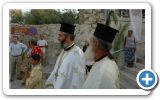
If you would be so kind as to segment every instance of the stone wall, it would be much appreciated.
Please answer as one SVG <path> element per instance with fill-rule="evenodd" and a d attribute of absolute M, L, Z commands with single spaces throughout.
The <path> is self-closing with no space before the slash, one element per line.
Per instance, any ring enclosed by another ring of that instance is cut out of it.
<path fill-rule="evenodd" d="M 34 38 L 38 39 L 40 34 L 42 34 L 44 35 L 46 40 L 47 40 L 49 46 L 48 51 L 48 58 L 47 63 L 50 64 L 54 64 L 60 52 L 60 45 L 58 40 L 57 39 L 57 33 L 59 32 L 60 24 L 53 24 L 35 25 L 24 25 L 14 24 L 10 24 L 10 28 L 15 27 L 21 28 L 22 27 L 28 28 L 31 27 L 35 27 L 38 33 L 39 34 L 34 37 L 33 37 L 29 35 L 23 34 L 25 33 L 20 33 L 20 39 L 23 43 L 27 44 L 27 40 L 28 41 L 33 38 Z M 105 23 L 105 15 L 104 10 L 98 9 L 90 9 L 84 10 L 86 9 L 80 9 L 79 12 L 79 24 L 76 24 L 76 28 L 75 33 L 76 36 L 75 41 L 76 45 L 77 45 L 81 48 L 83 47 L 84 43 L 85 39 L 86 40 L 93 34 L 96 27 L 96 22 Z M 122 25 L 126 23 L 131 23 L 129 22 L 130 20 L 128 19 L 122 19 L 118 20 L 121 21 Z M 112 20 L 111 25 L 112 27 L 117 28 Z M 145 25 L 143 22 L 143 30 L 144 32 L 144 27 Z M 127 34 L 127 31 L 126 32 Z"/>
<path fill-rule="evenodd" d="M 37 35 L 33 37 L 33 36 L 22 33 L 15 33 L 13 34 L 18 34 L 21 42 L 25 43 L 26 45 L 29 40 L 34 38 L 38 40 L 39 39 L 39 35 L 42 34 L 44 35 L 46 40 L 47 40 L 49 46 L 48 50 L 47 59 L 48 57 L 47 63 L 50 64 L 54 64 L 60 52 L 60 46 L 59 42 L 57 38 L 60 26 L 60 24 L 56 24 L 40 25 L 22 25 L 24 26 L 17 24 L 12 24 L 10 25 L 11 29 L 13 27 L 21 28 L 22 27 L 28 28 L 30 27 L 34 27 L 36 28 L 38 33 Z M 76 25 L 75 36 L 76 34 L 75 41 L 76 45 L 77 45 L 82 48 L 83 44 L 84 46 L 84 41 L 87 40 L 90 35 L 94 32 L 94 27 L 93 29 L 92 25 L 86 24 L 77 25 L 79 24 Z"/>
<path fill-rule="evenodd" d="M 83 24 L 92 24 L 90 25 L 95 24 L 98 22 L 101 23 L 105 23 L 105 15 L 104 10 L 100 9 L 81 9 L 79 10 L 80 14 L 79 12 L 79 18 L 80 22 L 78 23 Z"/>

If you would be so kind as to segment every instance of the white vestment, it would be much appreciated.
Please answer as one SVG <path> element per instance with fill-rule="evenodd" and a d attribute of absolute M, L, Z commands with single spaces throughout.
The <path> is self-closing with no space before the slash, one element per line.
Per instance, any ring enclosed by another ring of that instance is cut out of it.
<path fill-rule="evenodd" d="M 104 58 L 99 61 L 94 63 L 90 72 L 88 75 L 86 80 L 82 87 L 84 89 L 115 89 L 119 88 L 119 72 L 117 64 L 116 65 L 115 61 L 111 60 L 107 57 Z"/>
<path fill-rule="evenodd" d="M 53 85 L 55 89 L 76 89 L 81 88 L 84 83 L 85 79 L 86 79 L 85 66 L 85 61 L 83 52 L 80 48 L 75 45 L 69 50 L 67 51 L 62 50 L 62 51 L 57 60 L 55 65 L 54 69 L 46 82 L 46 86 L 51 84 Z M 58 71 L 58 75 L 56 78 L 57 70 Z"/>

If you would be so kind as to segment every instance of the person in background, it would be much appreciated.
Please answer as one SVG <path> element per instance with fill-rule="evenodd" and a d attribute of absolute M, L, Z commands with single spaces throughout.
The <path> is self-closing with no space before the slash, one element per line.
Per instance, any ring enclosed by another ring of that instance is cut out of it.
<path fill-rule="evenodd" d="M 135 57 L 136 45 L 135 38 L 133 34 L 133 31 L 131 30 L 129 30 L 127 36 L 125 37 L 124 46 L 125 61 L 125 62 L 127 65 L 127 67 L 133 67 L 134 65 Z"/>
<path fill-rule="evenodd" d="M 22 59 L 22 55 L 26 52 L 27 48 L 28 47 L 24 44 L 18 41 L 18 36 L 14 35 L 12 37 L 12 42 L 11 42 L 9 47 L 10 57 L 10 63 L 11 61 L 10 66 L 10 81 L 13 81 L 15 78 L 16 75 L 16 79 L 21 80 L 22 78 L 21 72 L 21 68 L 20 68 L 22 63 L 23 57 Z"/>
<path fill-rule="evenodd" d="M 37 45 L 37 41 L 33 39 L 30 41 L 31 53 L 30 51 L 31 55 L 31 56 L 35 54 L 36 54 L 40 55 L 41 59 L 40 61 L 42 61 L 43 53 L 42 54 L 42 49 Z"/>
<path fill-rule="evenodd" d="M 29 76 L 31 69 L 31 65 L 29 61 L 29 60 L 31 56 L 31 50 L 32 52 L 31 45 L 31 41 L 28 41 L 28 49 L 23 61 L 23 63 L 21 67 L 22 70 L 24 74 L 23 79 L 22 85 L 25 85 L 26 80 Z"/>
<path fill-rule="evenodd" d="M 41 57 L 39 56 L 41 55 L 36 54 L 32 54 L 34 55 L 31 55 L 30 59 L 31 67 L 32 65 L 31 70 L 29 77 L 26 79 L 25 88 L 28 89 L 43 89 L 44 87 L 43 81 L 42 78 L 43 74 L 42 69 L 40 62 Z"/>
<path fill-rule="evenodd" d="M 82 52 L 85 52 L 89 45 L 88 41 L 86 40 L 82 50 L 84 51 Z"/>
<path fill-rule="evenodd" d="M 40 40 L 38 40 L 37 45 L 41 48 L 43 55 L 42 61 L 44 62 L 46 58 L 46 53 L 48 48 L 48 44 L 46 40 L 45 40 L 43 35 L 40 35 Z"/>

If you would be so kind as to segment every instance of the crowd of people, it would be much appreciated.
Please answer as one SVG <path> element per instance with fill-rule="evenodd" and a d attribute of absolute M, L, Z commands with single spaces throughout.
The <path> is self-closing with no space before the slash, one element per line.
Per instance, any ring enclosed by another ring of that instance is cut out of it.
<path fill-rule="evenodd" d="M 37 68 L 39 68 L 34 66 L 39 66 L 40 69 L 42 69 L 42 67 L 41 67 L 45 59 L 46 52 L 48 45 L 46 40 L 44 39 L 43 35 L 40 35 L 40 40 L 31 39 L 30 42 L 29 40 L 27 45 L 26 45 L 20 42 L 19 39 L 18 35 L 12 35 L 9 51 L 10 53 L 10 82 L 14 81 L 15 80 L 23 80 L 22 85 L 25 85 L 27 89 L 28 87 L 29 89 L 30 84 L 29 86 L 30 81 L 33 81 L 38 78 L 34 76 L 34 74 L 39 75 L 38 73 L 40 73 L 37 71 L 41 71 L 42 73 L 42 70 L 39 70 Z M 37 69 L 37 70 L 33 70 L 36 69 Z M 42 77 L 41 75 L 41 77 L 40 80 Z"/>
<path fill-rule="evenodd" d="M 43 73 L 42 69 L 43 64 L 46 60 L 46 55 L 48 44 L 43 35 L 40 35 L 40 39 L 37 41 L 33 39 L 28 42 L 28 46 L 18 41 L 18 36 L 14 35 L 12 36 L 12 40 L 10 44 L 10 82 L 17 80 L 23 80 L 22 86 L 24 84 L 26 89 L 40 89 L 44 88 L 49 89 L 116 89 L 120 88 L 119 83 L 119 70 L 117 65 L 115 61 L 110 52 L 112 47 L 112 43 L 115 37 L 116 33 L 119 33 L 116 29 L 100 23 L 97 23 L 97 26 L 93 34 L 93 36 L 86 40 L 83 50 L 74 43 L 75 35 L 75 25 L 70 24 L 66 23 L 62 23 L 58 35 L 58 39 L 61 45 L 62 49 L 60 54 L 57 59 L 53 70 L 48 78 L 45 83 L 43 80 Z M 131 37 L 132 31 L 128 31 L 128 35 L 125 39 L 124 48 L 125 46 L 125 61 L 129 67 L 133 66 L 134 57 L 135 49 L 134 41 L 135 41 L 134 37 Z"/>

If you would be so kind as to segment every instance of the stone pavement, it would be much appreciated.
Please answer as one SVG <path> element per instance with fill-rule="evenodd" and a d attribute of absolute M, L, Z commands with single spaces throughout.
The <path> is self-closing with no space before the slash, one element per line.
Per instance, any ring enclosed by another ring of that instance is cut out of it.
<path fill-rule="evenodd" d="M 136 82 L 136 76 L 139 71 L 144 68 L 144 64 L 138 63 L 132 68 L 127 68 L 129 67 L 123 66 L 126 68 L 120 69 L 120 88 L 123 89 L 138 89 L 139 87 Z M 12 82 L 11 81 L 10 88 L 13 89 L 24 89 L 24 85 L 20 84 L 22 83 L 22 80 L 17 80 Z M 44 75 L 43 80 L 44 78 L 44 83 L 52 71 L 53 69 L 53 67 L 49 66 L 47 66 L 43 68 Z"/>
<path fill-rule="evenodd" d="M 143 69 L 144 69 L 144 67 L 145 65 L 141 63 L 136 63 L 133 68 L 129 68 L 125 66 L 125 68 L 121 69 L 120 72 L 120 88 L 123 89 L 139 89 L 139 87 L 136 81 L 136 77 L 139 71 Z"/>
<path fill-rule="evenodd" d="M 25 88 L 23 84 L 22 86 L 22 82 L 24 81 L 20 80 L 16 80 L 10 83 L 10 88 L 13 89 L 24 89 Z M 47 67 L 43 67 L 43 75 L 44 73 L 43 77 L 44 83 L 52 71 L 54 66 L 45 66 Z"/>

